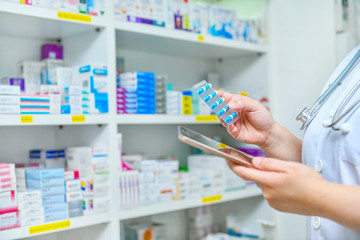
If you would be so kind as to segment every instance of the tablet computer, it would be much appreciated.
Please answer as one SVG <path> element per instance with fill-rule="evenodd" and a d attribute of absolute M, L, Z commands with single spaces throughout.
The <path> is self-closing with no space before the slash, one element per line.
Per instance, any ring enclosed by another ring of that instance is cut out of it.
<path fill-rule="evenodd" d="M 242 165 L 248 167 L 252 167 L 252 160 L 254 156 L 248 154 L 237 149 L 231 147 L 192 130 L 182 126 L 178 126 L 178 136 L 179 140 L 189 145 L 202 150 L 206 152 L 210 153 Z"/>

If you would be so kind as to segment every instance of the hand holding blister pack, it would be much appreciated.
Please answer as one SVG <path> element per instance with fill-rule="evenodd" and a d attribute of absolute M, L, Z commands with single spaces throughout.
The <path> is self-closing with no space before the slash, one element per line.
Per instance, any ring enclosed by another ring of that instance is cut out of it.
<path fill-rule="evenodd" d="M 221 118 L 226 124 L 231 125 L 236 121 L 240 118 L 239 117 L 238 113 L 231 110 L 227 104 L 224 99 L 219 97 L 217 92 L 213 89 L 211 84 L 204 80 L 203 80 L 192 87 L 204 102 L 210 107 L 212 112 L 213 112 Z"/>

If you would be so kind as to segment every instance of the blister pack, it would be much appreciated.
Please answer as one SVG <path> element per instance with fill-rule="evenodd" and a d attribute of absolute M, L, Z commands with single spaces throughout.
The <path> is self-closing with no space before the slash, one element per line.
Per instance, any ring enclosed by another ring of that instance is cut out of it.
<path fill-rule="evenodd" d="M 210 107 L 211 111 L 220 117 L 226 124 L 231 125 L 237 120 L 239 119 L 239 117 L 238 113 L 231 110 L 228 106 L 224 99 L 219 97 L 216 91 L 213 89 L 211 84 L 204 80 L 192 86 L 194 90 L 206 104 Z"/>

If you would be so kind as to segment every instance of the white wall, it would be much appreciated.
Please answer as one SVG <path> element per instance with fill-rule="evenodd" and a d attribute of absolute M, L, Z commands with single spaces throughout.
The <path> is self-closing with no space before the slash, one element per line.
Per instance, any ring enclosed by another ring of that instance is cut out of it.
<path fill-rule="evenodd" d="M 272 112 L 276 120 L 286 127 L 297 136 L 302 137 L 302 133 L 299 129 L 301 124 L 295 121 L 296 115 L 307 106 L 311 106 L 318 96 L 323 86 L 335 67 L 335 41 L 334 18 L 334 1 L 324 0 L 271 0 L 269 3 L 269 37 L 270 41 L 271 57 L 269 69 L 271 82 L 270 97 Z M 305 239 L 305 217 L 288 214 L 278 213 L 277 218 L 279 226 L 280 239 Z"/>

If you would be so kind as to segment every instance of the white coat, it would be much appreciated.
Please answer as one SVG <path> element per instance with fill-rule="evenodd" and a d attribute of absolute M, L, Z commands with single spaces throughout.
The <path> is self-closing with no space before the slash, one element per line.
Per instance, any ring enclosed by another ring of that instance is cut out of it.
<path fill-rule="evenodd" d="M 350 124 L 351 129 L 349 133 L 345 133 L 328 128 L 323 127 L 323 123 L 326 119 L 331 121 L 340 103 L 360 78 L 360 65 L 358 62 L 355 67 L 349 74 L 342 83 L 333 93 L 323 105 L 320 109 L 317 115 L 308 126 L 305 132 L 303 143 L 302 153 L 303 163 L 313 168 L 320 173 L 327 181 L 340 184 L 351 185 L 360 185 L 360 103 L 342 120 L 337 125 L 338 128 L 344 123 Z M 307 218 L 306 227 L 307 225 L 307 239 L 312 239 L 321 240 L 319 239 L 336 240 L 342 239 L 351 240 L 360 239 L 360 232 L 357 232 L 328 219 L 313 216 Z M 359 46 L 353 50 L 347 56 L 340 64 L 330 78 L 324 89 L 325 92 L 330 83 L 332 83 L 360 48 Z M 344 110 L 360 97 L 360 91 L 357 92 L 347 105 Z M 334 191 L 333 194 L 338 194 Z M 342 203 L 336 203 L 341 205 Z"/>

